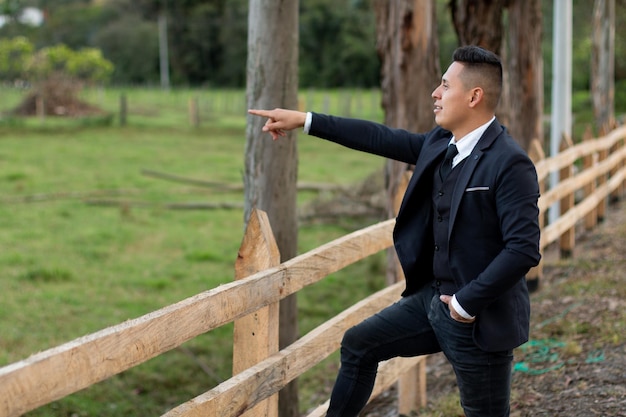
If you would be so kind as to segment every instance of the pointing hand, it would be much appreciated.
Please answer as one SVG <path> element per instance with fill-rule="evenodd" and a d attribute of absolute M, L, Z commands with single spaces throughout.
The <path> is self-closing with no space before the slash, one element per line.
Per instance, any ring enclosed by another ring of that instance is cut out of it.
<path fill-rule="evenodd" d="M 305 126 L 306 114 L 307 113 L 298 111 L 277 108 L 273 110 L 260 110 L 252 109 L 248 110 L 248 113 L 254 115 L 268 118 L 262 130 L 271 134 L 273 140 L 277 140 L 281 136 L 286 136 L 286 131 Z"/>

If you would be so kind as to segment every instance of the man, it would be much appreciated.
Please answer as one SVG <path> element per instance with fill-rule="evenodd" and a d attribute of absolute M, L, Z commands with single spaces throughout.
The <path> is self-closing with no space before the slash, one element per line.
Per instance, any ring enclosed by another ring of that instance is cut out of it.
<path fill-rule="evenodd" d="M 432 95 L 437 128 L 425 134 L 417 134 L 371 122 L 288 110 L 249 110 L 250 114 L 269 118 L 263 127 L 275 140 L 293 128 L 304 127 L 306 133 L 355 149 L 412 164 L 415 168 L 398 214 L 394 231 L 394 245 L 404 272 L 406 284 L 401 300 L 347 331 L 342 341 L 340 370 L 331 397 L 328 416 L 356 416 L 366 404 L 374 384 L 378 363 L 396 356 L 415 356 L 443 351 L 455 370 L 462 406 L 467 417 L 508 416 L 513 349 L 528 340 L 530 306 L 525 274 L 539 262 L 538 183 L 535 166 L 494 117 L 502 86 L 502 65 L 496 55 L 475 45 L 456 49 L 452 62 Z"/>

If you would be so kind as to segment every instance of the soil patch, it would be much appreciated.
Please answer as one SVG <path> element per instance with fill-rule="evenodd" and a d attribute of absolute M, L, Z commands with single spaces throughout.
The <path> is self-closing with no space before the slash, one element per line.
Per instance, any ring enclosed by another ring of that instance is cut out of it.
<path fill-rule="evenodd" d="M 41 102 L 37 94 L 30 94 L 23 100 L 17 108 L 13 110 L 12 115 L 27 117 L 43 115 L 51 116 L 74 117 L 92 116 L 106 114 L 103 110 L 98 108 L 75 97 L 65 97 L 51 96 Z"/>
<path fill-rule="evenodd" d="M 97 107 L 85 102 L 79 98 L 81 92 L 83 88 L 83 83 L 77 80 L 57 75 L 41 81 L 36 84 L 33 89 L 29 91 L 23 101 L 13 110 L 12 114 L 16 116 L 40 116 L 44 115 L 53 116 L 76 117 L 99 115 L 105 114 L 105 112 Z"/>

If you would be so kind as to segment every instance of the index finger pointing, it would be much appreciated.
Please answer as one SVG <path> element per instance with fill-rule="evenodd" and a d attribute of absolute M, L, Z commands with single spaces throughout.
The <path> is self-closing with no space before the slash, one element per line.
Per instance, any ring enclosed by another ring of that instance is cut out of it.
<path fill-rule="evenodd" d="M 249 109 L 248 112 L 250 114 L 263 117 L 270 117 L 270 111 L 265 110 Z"/>

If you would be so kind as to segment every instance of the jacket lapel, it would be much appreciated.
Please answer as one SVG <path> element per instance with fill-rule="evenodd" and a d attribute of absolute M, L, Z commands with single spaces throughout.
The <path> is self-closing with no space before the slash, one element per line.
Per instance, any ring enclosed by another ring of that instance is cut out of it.
<path fill-rule="evenodd" d="M 496 118 L 487 129 L 478 142 L 464 164 L 454 187 L 450 211 L 450 225 L 448 233 L 450 237 L 462 197 L 473 174 L 476 169 L 483 154 L 492 144 L 501 133 L 504 130 Z"/>

